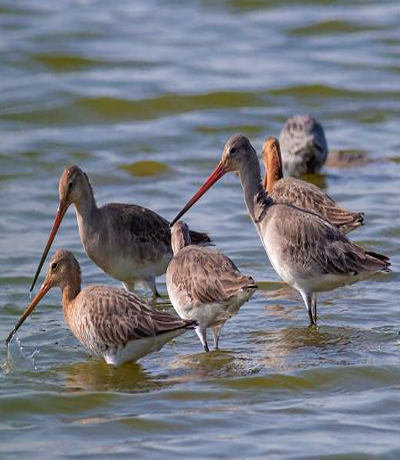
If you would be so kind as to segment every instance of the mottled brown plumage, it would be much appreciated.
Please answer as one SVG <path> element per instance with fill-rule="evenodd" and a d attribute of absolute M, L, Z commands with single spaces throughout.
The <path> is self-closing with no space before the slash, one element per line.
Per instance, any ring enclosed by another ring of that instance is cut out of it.
<path fill-rule="evenodd" d="M 268 137 L 263 145 L 262 153 L 265 169 L 264 187 L 266 188 L 270 197 L 277 203 L 289 204 L 297 207 L 317 214 L 330 222 L 330 223 L 346 233 L 351 231 L 363 224 L 363 213 L 352 212 L 338 206 L 333 199 L 315 185 L 302 180 L 289 177 L 283 179 L 282 162 L 279 144 L 277 139 L 273 137 Z"/>
<path fill-rule="evenodd" d="M 57 286 L 62 289 L 62 301 L 64 317 L 68 326 L 77 339 L 95 355 L 104 357 L 107 363 L 117 365 L 130 361 L 135 361 L 151 352 L 159 349 L 172 338 L 182 334 L 186 329 L 195 327 L 195 322 L 181 319 L 167 312 L 152 307 L 136 294 L 117 288 L 99 285 L 89 286 L 81 291 L 81 282 L 80 269 L 78 262 L 70 252 L 65 250 L 59 250 L 52 257 L 45 280 L 41 288 L 10 335 L 8 342 L 50 288 Z"/>
<path fill-rule="evenodd" d="M 248 139 L 243 134 L 235 134 L 229 139 L 224 148 L 221 160 L 212 174 L 178 214 L 173 223 L 187 212 L 203 194 L 228 171 L 238 172 L 243 190 L 245 204 L 273 267 L 282 279 L 301 293 L 308 312 L 311 324 L 315 324 L 317 319 L 316 292 L 325 291 L 357 281 L 380 271 L 389 272 L 390 262 L 388 257 L 364 249 L 352 243 L 340 230 L 318 215 L 288 204 L 277 203 L 270 197 L 261 184 L 261 172 L 256 152 Z"/>
<path fill-rule="evenodd" d="M 91 260 L 110 276 L 122 282 L 127 289 L 133 291 L 136 283 L 140 282 L 150 287 L 155 295 L 158 295 L 154 279 L 164 273 L 172 256 L 171 241 L 171 235 L 168 221 L 156 213 L 141 206 L 126 204 L 107 204 L 99 208 L 96 203 L 91 185 L 86 174 L 77 165 L 65 169 L 60 179 L 59 186 L 59 208 L 45 249 L 34 278 L 31 289 L 32 290 L 36 281 L 56 233 L 69 206 L 74 203 L 82 243 L 87 254 Z M 191 236 L 195 245 L 210 242 L 206 233 L 192 232 Z"/>
<path fill-rule="evenodd" d="M 177 222 L 172 228 L 172 246 L 174 250 L 174 256 L 167 269 L 166 279 L 168 294 L 175 309 L 181 318 L 195 320 L 198 324 L 196 331 L 206 351 L 208 351 L 206 332 L 207 328 L 212 327 L 215 345 L 218 349 L 218 342 L 221 329 L 224 323 L 238 312 L 241 305 L 249 299 L 257 287 L 250 276 L 243 275 L 228 257 L 211 248 L 204 248 L 191 245 L 188 226 L 182 222 Z"/>
<path fill-rule="evenodd" d="M 277 246 L 281 252 L 281 258 L 291 262 L 291 270 L 311 275 L 313 279 L 318 275 L 340 275 L 356 277 L 362 273 L 379 271 L 386 268 L 388 257 L 367 251 L 352 242 L 336 228 L 312 213 L 301 211 L 289 206 L 283 206 L 272 204 L 268 211 L 271 228 L 271 232 L 275 237 L 275 241 L 279 241 Z M 328 290 L 325 281 L 318 290 Z M 333 288 L 338 286 L 330 286 Z"/>

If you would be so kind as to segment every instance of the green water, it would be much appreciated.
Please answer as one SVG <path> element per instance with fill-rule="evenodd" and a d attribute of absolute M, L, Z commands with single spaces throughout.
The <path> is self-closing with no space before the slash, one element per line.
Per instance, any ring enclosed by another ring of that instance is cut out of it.
<path fill-rule="evenodd" d="M 89 174 L 99 204 L 119 201 L 145 205 L 172 219 L 216 165 L 224 143 L 233 132 L 242 131 L 250 137 L 258 152 L 266 135 L 277 135 L 287 116 L 312 111 L 324 124 L 330 149 L 361 153 L 369 157 L 352 168 L 326 167 L 322 176 L 312 178 L 346 208 L 366 212 L 366 225 L 350 235 L 354 241 L 391 256 L 394 273 L 320 295 L 318 330 L 309 330 L 307 314 L 297 293 L 280 283 L 245 212 L 240 185 L 234 175 L 227 176 L 185 216 L 191 227 L 210 232 L 218 248 L 260 283 L 261 289 L 223 329 L 221 351 L 204 354 L 195 333 L 187 333 L 137 364 L 115 369 L 90 357 L 65 327 L 60 306 L 60 292 L 53 290 L 17 334 L 24 353 L 14 342 L 10 367 L 0 367 L 0 459 L 105 458 L 174 459 L 180 456 L 187 458 L 400 459 L 400 290 L 399 286 L 400 186 L 399 124 L 400 106 L 400 4 L 395 0 L 211 1 L 165 2 L 149 0 L 108 2 L 102 1 L 1 0 L 0 11 L 0 336 L 5 338 L 29 300 L 29 287 L 56 211 L 58 179 L 65 165 L 77 163 Z M 74 211 L 70 208 L 52 248 L 72 249 L 82 266 L 84 284 L 102 283 L 115 284 L 86 258 L 80 244 Z M 0 363 L 6 363 L 6 349 L 0 346 Z M 165 278 L 158 279 L 160 290 L 165 293 Z"/>

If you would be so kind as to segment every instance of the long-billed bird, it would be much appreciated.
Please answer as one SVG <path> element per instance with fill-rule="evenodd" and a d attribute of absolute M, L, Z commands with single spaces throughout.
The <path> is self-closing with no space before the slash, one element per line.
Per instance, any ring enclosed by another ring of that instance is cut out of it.
<path fill-rule="evenodd" d="M 171 241 L 171 233 L 168 221 L 153 211 L 138 205 L 111 203 L 98 207 L 87 175 L 77 166 L 72 166 L 65 169 L 59 181 L 59 204 L 54 223 L 30 289 L 32 291 L 44 262 L 64 216 L 70 205 L 74 203 L 81 241 L 88 257 L 106 273 L 112 277 L 122 282 L 127 290 L 133 291 L 136 283 L 140 282 L 150 288 L 155 296 L 159 296 L 154 279 L 164 273 L 172 256 Z M 191 237 L 195 245 L 211 241 L 206 233 L 191 232 Z"/>
<path fill-rule="evenodd" d="M 261 171 L 256 152 L 247 137 L 241 134 L 232 135 L 225 145 L 221 160 L 212 174 L 172 221 L 171 226 L 185 214 L 190 207 L 214 184 L 228 172 L 237 172 L 243 189 L 244 199 L 248 211 L 274 269 L 284 281 L 300 292 L 308 312 L 311 326 L 317 322 L 317 292 L 330 290 L 360 280 L 378 272 L 389 272 L 390 261 L 388 257 L 371 251 L 367 251 L 352 242 L 337 228 L 319 216 L 291 205 L 275 203 L 265 190 L 261 182 Z"/>
<path fill-rule="evenodd" d="M 183 333 L 188 329 L 193 329 L 197 324 L 193 321 L 180 319 L 170 313 L 154 308 L 137 295 L 124 289 L 100 285 L 89 286 L 81 290 L 81 273 L 79 264 L 71 252 L 64 250 L 58 250 L 51 259 L 45 280 L 37 293 L 6 340 L 7 345 L 15 333 L 49 290 L 54 287 L 59 287 L 62 292 L 62 305 L 64 317 L 67 325 L 77 339 L 95 355 L 103 357 L 108 364 L 119 365 L 129 362 L 134 362 L 153 351 L 161 349 L 164 344 Z"/>
<path fill-rule="evenodd" d="M 253 279 L 249 276 L 242 274 L 231 260 L 226 256 L 211 248 L 199 247 L 191 245 L 189 227 L 184 222 L 177 222 L 172 228 L 172 245 L 174 256 L 167 269 L 166 280 L 169 297 L 173 306 L 181 318 L 188 320 L 195 320 L 197 324 L 196 331 L 206 352 L 209 351 L 206 333 L 208 328 L 212 328 L 215 348 L 218 349 L 219 339 L 222 328 L 226 321 L 236 315 L 243 304 L 250 298 L 257 288 Z"/>

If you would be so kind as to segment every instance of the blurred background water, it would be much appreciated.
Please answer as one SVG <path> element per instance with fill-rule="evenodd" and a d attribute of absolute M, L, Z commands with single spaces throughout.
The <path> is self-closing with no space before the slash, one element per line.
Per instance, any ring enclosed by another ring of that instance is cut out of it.
<path fill-rule="evenodd" d="M 220 351 L 205 355 L 194 333 L 188 333 L 138 363 L 115 369 L 89 356 L 66 328 L 62 315 L 60 293 L 53 290 L 18 334 L 22 351 L 15 341 L 10 366 L 0 367 L 0 458 L 145 458 L 250 458 L 397 459 L 400 455 L 400 314 L 399 310 L 400 160 L 399 120 L 400 108 L 400 2 L 393 0 L 301 0 L 279 1 L 250 0 L 167 2 L 147 0 L 109 2 L 103 1 L 0 0 L 0 336 L 5 338 L 29 300 L 29 287 L 58 205 L 58 179 L 65 165 L 78 164 L 90 175 L 99 205 L 110 201 L 143 204 L 171 220 L 216 165 L 227 137 L 239 130 L 249 136 L 259 152 L 265 136 L 278 134 L 288 116 L 311 112 L 324 124 L 330 149 L 362 152 L 370 161 L 353 168 L 326 167 L 316 179 L 342 206 L 366 213 L 366 225 L 350 235 L 353 241 L 391 256 L 394 273 L 320 295 L 318 330 L 309 330 L 307 315 L 298 294 L 283 285 L 270 266 L 242 202 L 242 189 L 234 176 L 227 176 L 185 216 L 192 228 L 209 231 L 219 249 L 231 257 L 241 269 L 259 281 L 262 288 L 223 329 Z M 73 251 L 82 265 L 84 285 L 95 283 L 115 284 L 84 256 L 73 209 L 69 210 L 52 249 L 64 247 Z M 6 347 L 0 348 L 0 363 L 6 363 Z M 165 278 L 157 280 L 165 294 Z"/>

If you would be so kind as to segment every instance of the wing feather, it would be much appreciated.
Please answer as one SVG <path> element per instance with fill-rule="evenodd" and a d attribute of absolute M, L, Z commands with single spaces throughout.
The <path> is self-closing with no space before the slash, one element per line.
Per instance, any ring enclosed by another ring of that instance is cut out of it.
<path fill-rule="evenodd" d="M 271 195 L 275 202 L 285 204 L 289 204 L 316 214 L 324 218 L 337 227 L 342 228 L 342 227 L 355 228 L 363 224 L 363 213 L 349 211 L 337 205 L 330 196 L 313 184 L 294 178 L 285 178 L 277 182 Z"/>
<path fill-rule="evenodd" d="M 279 232 L 283 257 L 299 267 L 303 273 L 311 273 L 350 275 L 355 275 L 361 272 L 370 272 L 388 269 L 390 263 L 386 256 L 366 252 L 363 248 L 353 243 L 338 229 L 320 217 L 310 212 L 300 210 L 292 206 L 274 205 L 270 208 L 276 213 L 274 220 L 277 232 Z"/>
<path fill-rule="evenodd" d="M 153 337 L 159 334 L 191 326 L 193 322 L 183 320 L 168 312 L 155 309 L 136 294 L 121 289 L 102 286 L 90 286 L 82 291 L 76 299 L 78 311 L 79 323 L 82 327 L 76 326 L 75 331 L 79 339 L 90 348 L 109 347 L 126 344 L 128 341 L 148 337 Z M 90 339 L 86 335 L 91 330 Z"/>
<path fill-rule="evenodd" d="M 189 298 L 193 306 L 216 302 L 221 303 L 227 301 L 237 294 L 241 289 L 247 289 L 256 288 L 254 281 L 250 276 L 242 274 L 228 257 L 210 248 L 198 248 L 194 246 L 187 246 L 176 255 L 171 262 L 167 272 L 168 279 L 170 279 L 173 287 L 179 291 L 184 292 Z"/>
<path fill-rule="evenodd" d="M 110 226 L 115 234 L 115 242 L 117 243 L 122 241 L 127 243 L 131 246 L 137 247 L 140 259 L 148 259 L 151 254 L 155 262 L 161 254 L 171 253 L 171 234 L 170 225 L 168 221 L 158 214 L 147 208 L 138 205 L 128 204 L 111 203 L 102 207 L 108 217 L 111 221 Z M 194 244 L 203 244 L 211 241 L 208 234 L 194 231 L 190 233 Z"/>

